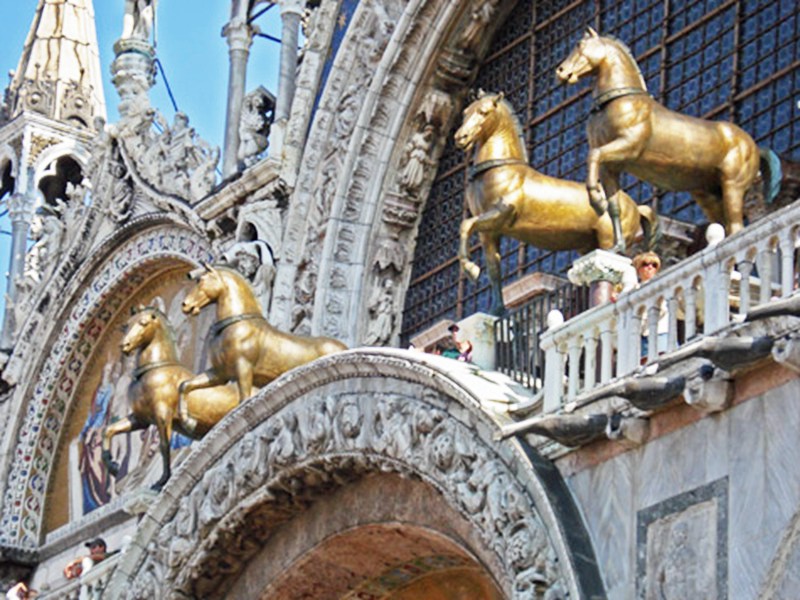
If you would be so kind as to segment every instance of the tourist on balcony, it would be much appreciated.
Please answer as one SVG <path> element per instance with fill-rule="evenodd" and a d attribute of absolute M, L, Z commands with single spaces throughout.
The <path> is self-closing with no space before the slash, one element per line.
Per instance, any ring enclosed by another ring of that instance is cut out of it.
<path fill-rule="evenodd" d="M 63 572 L 66 579 L 73 579 L 79 577 L 88 571 L 96 564 L 104 560 L 108 557 L 106 542 L 101 538 L 96 538 L 84 544 L 89 550 L 89 555 L 77 558 L 67 564 Z"/>
<path fill-rule="evenodd" d="M 24 582 L 20 582 L 10 588 L 6 594 L 6 600 L 27 600 L 35 597 L 39 594 L 34 590 L 30 590 Z"/>
<path fill-rule="evenodd" d="M 636 270 L 639 282 L 639 286 L 653 279 L 659 273 L 661 266 L 661 259 L 655 252 L 649 251 L 637 255 L 633 259 L 633 265 Z M 659 354 L 667 351 L 668 344 L 669 318 L 666 302 L 662 299 L 659 306 L 659 316 L 657 324 L 657 349 Z M 644 313 L 641 323 L 641 357 L 647 357 L 648 353 L 649 332 L 648 315 Z"/>

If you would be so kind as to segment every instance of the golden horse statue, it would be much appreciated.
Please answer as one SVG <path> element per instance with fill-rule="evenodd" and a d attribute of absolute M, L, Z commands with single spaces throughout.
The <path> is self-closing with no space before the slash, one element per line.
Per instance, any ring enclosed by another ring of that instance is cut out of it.
<path fill-rule="evenodd" d="M 500 266 L 499 241 L 501 236 L 508 236 L 544 249 L 589 251 L 597 248 L 608 249 L 614 246 L 615 238 L 611 218 L 606 214 L 600 216 L 593 210 L 584 184 L 550 177 L 535 170 L 529 164 L 521 129 L 510 105 L 501 94 L 483 94 L 465 109 L 463 124 L 455 133 L 456 144 L 467 151 L 475 150 L 466 197 L 471 216 L 461 223 L 460 232 L 459 261 L 464 271 L 475 281 L 481 269 L 469 259 L 469 238 L 474 232 L 478 234 L 484 249 L 489 278 L 492 285 L 492 313 L 498 315 L 504 311 Z M 621 191 L 621 222 L 623 239 L 631 243 L 642 225 L 649 246 L 657 233 L 657 216 L 650 207 L 638 205 Z"/>
<path fill-rule="evenodd" d="M 183 422 L 191 427 L 194 420 L 190 404 L 183 402 L 183 395 L 197 389 L 221 385 L 231 381 L 236 381 L 240 402 L 251 397 L 253 386 L 261 387 L 288 371 L 325 355 L 348 349 L 343 343 L 331 338 L 298 336 L 282 332 L 271 326 L 262 315 L 261 306 L 247 280 L 235 270 L 225 267 L 213 267 L 204 263 L 202 274 L 190 273 L 190 278 L 196 279 L 196 284 L 183 301 L 182 311 L 196 315 L 208 304 L 215 303 L 217 320 L 211 330 L 208 350 L 212 366 L 207 371 L 181 384 L 180 416 Z"/>
<path fill-rule="evenodd" d="M 759 173 L 760 153 L 753 139 L 740 128 L 730 123 L 704 120 L 680 114 L 665 108 L 648 95 L 644 79 L 629 49 L 620 40 L 600 36 L 589 27 L 569 57 L 556 68 L 556 75 L 563 82 L 573 84 L 586 75 L 595 75 L 594 102 L 587 128 L 590 149 L 586 184 L 593 206 L 598 213 L 609 211 L 614 219 L 619 210 L 617 197 L 621 172 L 627 172 L 664 190 L 689 192 L 711 221 L 724 224 L 729 235 L 743 229 L 743 197 Z"/>
<path fill-rule="evenodd" d="M 126 417 L 107 426 L 102 432 L 102 460 L 111 474 L 116 475 L 120 467 L 111 458 L 111 439 L 117 434 L 143 429 L 152 424 L 156 425 L 159 435 L 159 446 L 163 464 L 162 475 L 152 488 L 159 490 L 170 477 L 170 443 L 173 430 L 197 439 L 201 437 L 239 403 L 235 389 L 229 386 L 197 391 L 187 395 L 186 400 L 190 410 L 196 417 L 195 427 L 188 429 L 178 418 L 179 385 L 184 381 L 193 377 L 193 373 L 178 362 L 173 333 L 166 316 L 157 309 L 150 307 L 139 307 L 126 323 L 126 333 L 121 343 L 121 351 L 126 354 L 137 351 L 136 367 L 128 391 L 128 399 L 132 412 Z"/>

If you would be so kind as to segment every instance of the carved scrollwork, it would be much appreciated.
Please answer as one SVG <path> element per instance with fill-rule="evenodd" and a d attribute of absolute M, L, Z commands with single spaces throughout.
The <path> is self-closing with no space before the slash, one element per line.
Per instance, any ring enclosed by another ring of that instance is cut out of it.
<path fill-rule="evenodd" d="M 139 566 L 130 589 L 130 598 L 178 597 L 213 593 L 225 575 L 242 567 L 270 536 L 272 530 L 301 512 L 320 495 L 370 472 L 393 472 L 420 477 L 441 490 L 452 507 L 472 523 L 489 550 L 505 568 L 516 598 L 529 598 L 531 588 L 539 593 L 564 588 L 554 549 L 526 491 L 500 455 L 476 436 L 473 430 L 425 400 L 442 401 L 438 398 L 388 393 L 373 394 L 343 393 L 305 398 L 286 407 L 241 438 L 182 498 L 175 513 L 164 523 L 158 538 L 161 549 Z M 160 590 L 172 590 L 170 597 Z"/>

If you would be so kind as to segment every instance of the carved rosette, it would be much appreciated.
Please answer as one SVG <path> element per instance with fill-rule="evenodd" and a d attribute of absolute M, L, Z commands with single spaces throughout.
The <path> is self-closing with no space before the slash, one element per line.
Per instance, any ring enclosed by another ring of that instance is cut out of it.
<path fill-rule="evenodd" d="M 149 538 L 134 541 L 147 546 L 138 563 L 122 570 L 134 573 L 125 583 L 119 574 L 112 591 L 127 589 L 127 598 L 175 598 L 212 596 L 222 582 L 254 556 L 279 526 L 304 512 L 315 500 L 373 472 L 390 472 L 421 479 L 438 490 L 457 514 L 469 521 L 484 547 L 476 551 L 492 554 L 492 562 L 501 566 L 501 572 L 495 574 L 513 598 L 531 598 L 550 589 L 561 591 L 568 589 L 556 552 L 529 492 L 498 447 L 480 437 L 473 419 L 460 420 L 447 410 L 452 401 L 444 393 L 410 383 L 405 393 L 325 390 L 296 399 L 239 437 L 212 465 L 188 466 L 189 471 L 201 473 L 198 480 L 178 491 L 168 487 L 165 494 L 177 497 L 158 524 L 151 528 Z M 186 480 L 184 472 L 189 459 L 174 476 Z"/>

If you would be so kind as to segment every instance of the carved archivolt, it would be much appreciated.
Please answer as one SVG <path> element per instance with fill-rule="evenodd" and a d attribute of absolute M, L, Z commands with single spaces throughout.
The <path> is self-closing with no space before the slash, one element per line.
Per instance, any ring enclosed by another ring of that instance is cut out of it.
<path fill-rule="evenodd" d="M 7 472 L 0 525 L 0 544 L 25 548 L 38 548 L 47 486 L 59 441 L 76 387 L 99 339 L 125 300 L 158 271 L 172 267 L 179 261 L 193 266 L 210 259 L 207 240 L 183 228 L 163 224 L 134 235 L 125 229 L 95 250 L 95 256 L 102 258 L 84 264 L 72 281 L 83 282 L 64 289 L 50 289 L 54 300 L 44 314 L 34 313 L 26 323 L 26 335 L 20 337 L 3 377 L 15 376 L 15 398 L 24 405 L 18 412 L 18 421 L 9 427 L 7 440 L 15 440 L 13 458 Z"/>
<path fill-rule="evenodd" d="M 559 598 L 575 585 L 558 528 L 544 521 L 538 505 L 547 502 L 521 466 L 513 445 L 499 446 L 491 441 L 488 421 L 477 409 L 468 410 L 443 391 L 409 380 L 433 375 L 420 365 L 408 371 L 408 362 L 376 351 L 371 354 L 348 353 L 296 371 L 271 386 L 223 421 L 177 470 L 156 507 L 147 514 L 108 591 L 114 597 L 125 590 L 128 598 L 209 597 L 259 550 L 277 527 L 302 513 L 318 497 L 373 472 L 392 472 L 423 480 L 440 492 L 455 512 L 470 523 L 483 547 L 470 550 L 501 566 L 495 575 L 509 597 L 525 599 L 550 591 L 548 597 Z M 361 380 L 362 385 L 336 383 L 348 373 Z M 400 371 L 405 368 L 402 385 L 388 373 Z M 387 376 L 370 379 L 369 372 L 384 372 Z"/>
<path fill-rule="evenodd" d="M 323 333 L 355 342 L 382 344 L 395 342 L 400 320 L 388 325 L 382 310 L 375 309 L 375 299 L 391 287 L 392 298 L 384 297 L 384 305 L 399 309 L 408 283 L 416 228 L 438 160 L 457 107 L 470 84 L 491 31 L 514 3 L 496 0 L 465 3 L 412 0 L 403 4 L 377 0 L 362 2 L 347 27 L 347 35 L 336 56 L 311 127 L 290 209 L 284 241 L 287 259 L 278 270 L 272 322 L 299 332 Z M 336 280 L 349 282 L 343 286 L 335 285 Z M 399 18 L 392 11 L 403 10 Z"/>

